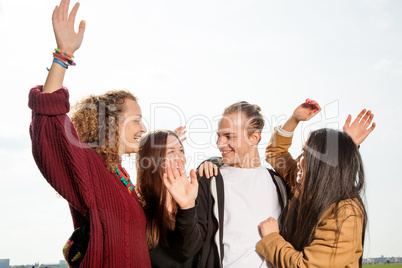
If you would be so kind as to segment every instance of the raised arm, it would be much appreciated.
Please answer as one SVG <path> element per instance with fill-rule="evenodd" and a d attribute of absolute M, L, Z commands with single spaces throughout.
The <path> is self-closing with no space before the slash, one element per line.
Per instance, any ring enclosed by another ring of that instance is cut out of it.
<path fill-rule="evenodd" d="M 348 116 L 343 127 L 343 131 L 350 136 L 357 146 L 359 146 L 375 128 L 376 127 L 376 123 L 374 121 L 371 125 L 371 123 L 374 117 L 374 114 L 369 110 L 363 109 L 356 118 L 351 125 L 351 122 L 350 124 L 352 118 L 350 114 Z"/>
<path fill-rule="evenodd" d="M 306 101 L 297 107 L 294 111 L 292 115 L 285 123 L 282 127 L 282 129 L 288 132 L 293 132 L 301 120 L 302 121 L 307 121 L 314 117 L 316 115 L 321 111 L 321 108 L 317 102 L 313 100 L 307 99 L 306 100 Z"/>
<path fill-rule="evenodd" d="M 68 53 L 69 54 L 73 55 L 77 49 L 81 46 L 85 29 L 85 21 L 80 22 L 78 34 L 75 32 L 74 27 L 75 19 L 79 6 L 77 1 L 69 15 L 68 12 L 70 0 L 62 0 L 59 6 L 56 6 L 53 12 L 52 19 L 53 26 L 58 50 Z M 59 89 L 63 86 L 63 82 L 66 70 L 66 68 L 56 62 L 53 62 L 50 69 L 42 91 L 45 93 L 51 93 Z"/>
<path fill-rule="evenodd" d="M 308 99 L 296 108 L 291 116 L 282 127 L 278 126 L 275 130 L 266 149 L 266 160 L 281 176 L 292 189 L 296 182 L 296 177 L 298 170 L 296 162 L 288 151 L 288 150 L 292 143 L 293 133 L 300 121 L 308 121 L 317 114 L 321 109 L 318 103 L 312 100 Z"/>
<path fill-rule="evenodd" d="M 65 71 L 63 55 L 53 55 L 62 61 L 52 63 L 45 86 L 38 86 L 31 89 L 28 104 L 32 111 L 32 120 L 30 128 L 30 134 L 32 142 L 32 153 L 38 168 L 51 186 L 83 215 L 86 216 L 90 195 L 88 178 L 92 175 L 87 155 L 95 153 L 87 146 L 79 142 L 78 136 L 71 121 L 67 115 L 70 109 L 68 89 L 62 87 Z M 69 0 L 62 0 L 60 6 L 56 7 L 53 13 L 53 25 L 58 48 L 67 53 L 74 53 L 81 43 L 84 30 L 84 23 L 80 23 L 80 30 L 77 35 L 74 31 L 74 21 L 79 5 L 75 5 L 68 17 Z M 66 54 L 66 58 L 72 56 Z"/>

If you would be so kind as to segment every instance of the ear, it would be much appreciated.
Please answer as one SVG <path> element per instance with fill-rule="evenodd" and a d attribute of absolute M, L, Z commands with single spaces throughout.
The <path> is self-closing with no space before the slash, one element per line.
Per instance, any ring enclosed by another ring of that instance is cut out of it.
<path fill-rule="evenodd" d="M 258 145 L 259 142 L 261 138 L 261 132 L 256 130 L 257 131 L 254 131 L 250 137 L 249 138 L 249 139 L 253 146 L 254 144 L 254 146 Z"/>

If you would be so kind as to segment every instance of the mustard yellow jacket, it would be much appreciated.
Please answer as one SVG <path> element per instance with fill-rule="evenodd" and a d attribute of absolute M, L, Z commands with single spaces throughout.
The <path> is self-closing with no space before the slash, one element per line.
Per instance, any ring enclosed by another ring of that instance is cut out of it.
<path fill-rule="evenodd" d="M 261 239 L 257 246 L 257 251 L 261 254 L 276 267 L 284 267 L 288 268 L 295 267 L 359 267 L 359 260 L 362 254 L 362 233 L 363 217 L 360 210 L 357 205 L 356 200 L 350 199 L 339 202 L 338 211 L 338 223 L 341 229 L 337 246 L 335 247 L 337 224 L 334 214 L 334 205 L 329 208 L 323 215 L 320 220 L 316 229 L 312 243 L 303 249 L 303 251 L 298 251 L 278 233 L 272 233 Z M 266 150 L 266 159 L 273 167 L 285 180 L 290 187 L 294 186 L 296 182 L 296 175 L 298 171 L 296 162 L 292 157 L 288 151 L 292 141 L 292 137 L 284 137 L 275 132 L 274 133 Z"/>

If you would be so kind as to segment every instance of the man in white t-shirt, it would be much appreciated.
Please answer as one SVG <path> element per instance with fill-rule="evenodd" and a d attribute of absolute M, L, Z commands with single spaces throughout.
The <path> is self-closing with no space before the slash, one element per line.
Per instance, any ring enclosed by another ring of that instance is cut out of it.
<path fill-rule="evenodd" d="M 255 249 L 256 245 L 260 239 L 258 228 L 259 223 L 269 217 L 278 218 L 287 201 L 286 187 L 282 179 L 273 171 L 262 166 L 257 148 L 260 140 L 264 122 L 258 106 L 243 101 L 229 106 L 224 110 L 222 118 L 219 123 L 217 144 L 222 156 L 220 168 L 211 179 L 206 179 L 211 175 L 206 167 L 214 162 L 204 162 L 200 167 L 200 176 L 205 169 L 205 176 L 199 179 L 199 190 L 197 212 L 200 224 L 205 228 L 205 241 L 202 249 L 198 255 L 198 267 L 272 267 Z"/>

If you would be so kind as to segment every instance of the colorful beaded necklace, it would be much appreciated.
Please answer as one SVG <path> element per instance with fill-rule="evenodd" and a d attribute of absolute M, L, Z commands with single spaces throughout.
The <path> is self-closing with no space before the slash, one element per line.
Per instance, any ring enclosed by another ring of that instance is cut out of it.
<path fill-rule="evenodd" d="M 127 172 L 126 171 L 123 167 L 121 167 L 121 171 L 118 167 L 115 167 L 115 170 L 117 175 L 120 180 L 126 187 L 129 193 L 131 194 L 132 190 L 133 192 L 134 187 Z"/>

